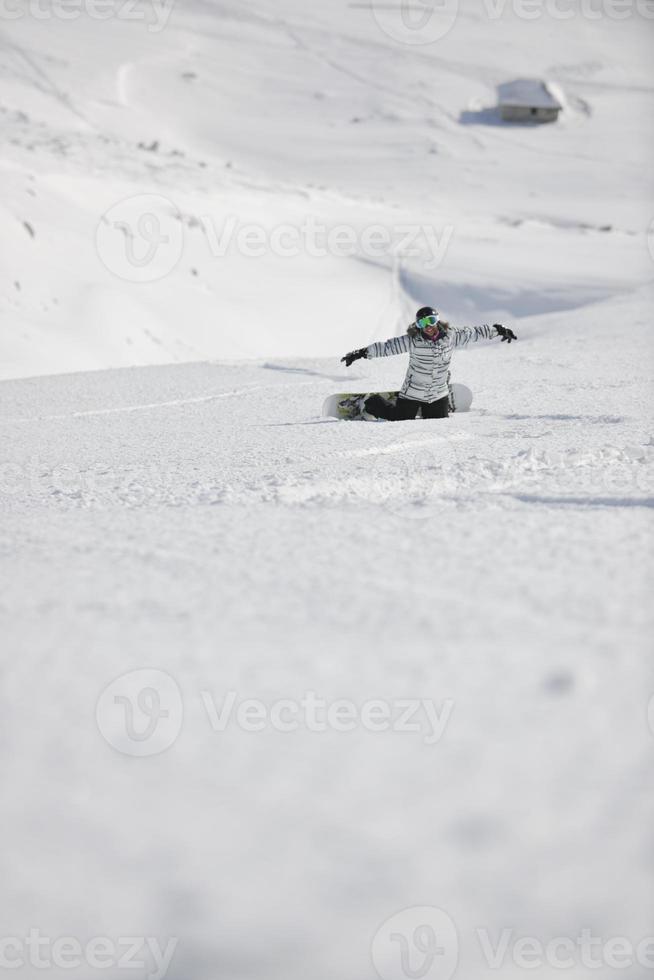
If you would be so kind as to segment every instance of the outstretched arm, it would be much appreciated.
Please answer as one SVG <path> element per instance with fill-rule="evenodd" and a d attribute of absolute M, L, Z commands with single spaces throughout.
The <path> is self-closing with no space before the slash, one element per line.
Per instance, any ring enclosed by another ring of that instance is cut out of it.
<path fill-rule="evenodd" d="M 391 338 L 384 342 L 375 342 L 367 348 L 369 358 L 392 356 L 410 352 L 410 339 L 407 333 L 401 336 Z"/>
<path fill-rule="evenodd" d="M 503 341 L 509 342 L 518 339 L 512 330 L 499 324 L 495 324 L 491 327 L 485 323 L 484 325 L 475 327 L 452 328 L 451 333 L 455 347 L 463 346 L 471 342 L 475 342 L 481 340 L 491 340 L 501 335 Z"/>
<path fill-rule="evenodd" d="M 403 353 L 408 353 L 410 349 L 410 338 L 406 334 L 402 336 L 391 338 L 384 342 L 377 342 L 367 347 L 348 353 L 341 359 L 348 367 L 356 360 L 362 358 L 370 358 L 391 356 Z"/>

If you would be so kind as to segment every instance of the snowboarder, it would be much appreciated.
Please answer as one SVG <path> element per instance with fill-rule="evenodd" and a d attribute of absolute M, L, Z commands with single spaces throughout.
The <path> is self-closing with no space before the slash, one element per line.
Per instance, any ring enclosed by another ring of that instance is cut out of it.
<path fill-rule="evenodd" d="M 395 405 L 376 393 L 367 397 L 362 408 L 371 416 L 392 421 L 414 419 L 421 408 L 423 418 L 446 418 L 449 414 L 448 399 L 449 366 L 454 348 L 482 339 L 493 339 L 498 336 L 509 343 L 517 338 L 512 330 L 501 325 L 455 328 L 440 319 L 437 311 L 430 307 L 423 307 L 417 312 L 415 321 L 403 335 L 348 353 L 341 360 L 349 367 L 356 359 L 382 357 L 409 353 L 410 359 L 406 377 Z"/>

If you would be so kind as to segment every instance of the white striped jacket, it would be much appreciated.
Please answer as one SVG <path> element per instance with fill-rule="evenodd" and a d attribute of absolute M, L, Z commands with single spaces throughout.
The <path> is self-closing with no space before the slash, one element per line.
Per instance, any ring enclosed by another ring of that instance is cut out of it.
<path fill-rule="evenodd" d="M 448 395 L 449 366 L 454 349 L 481 339 L 493 339 L 498 335 L 488 324 L 476 327 L 449 328 L 445 336 L 434 342 L 427 339 L 419 332 L 414 335 L 406 334 L 381 342 L 374 343 L 367 348 L 367 358 L 383 357 L 408 353 L 410 357 L 408 369 L 400 394 L 407 399 L 430 403 Z"/>

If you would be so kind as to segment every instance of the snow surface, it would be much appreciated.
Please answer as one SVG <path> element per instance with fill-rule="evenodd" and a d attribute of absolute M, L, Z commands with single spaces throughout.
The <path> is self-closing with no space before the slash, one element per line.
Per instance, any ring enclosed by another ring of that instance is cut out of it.
<path fill-rule="evenodd" d="M 3 24 L 0 220 L 0 486 L 2 569 L 2 936 L 150 937 L 178 939 L 170 980 L 374 980 L 373 939 L 394 912 L 426 905 L 443 909 L 457 925 L 461 979 L 560 976 L 555 968 L 488 967 L 474 930 L 536 937 L 627 936 L 635 945 L 652 932 L 652 593 L 651 278 L 652 21 L 641 18 L 524 21 L 507 9 L 498 21 L 465 2 L 451 31 L 433 46 L 398 45 L 360 5 L 185 0 L 158 34 L 137 22 L 21 18 Z M 456 323 L 506 320 L 520 337 L 517 344 L 486 343 L 455 354 L 454 375 L 476 393 L 472 412 L 443 421 L 385 424 L 344 423 L 317 416 L 331 391 L 395 387 L 402 378 L 404 359 L 342 366 L 343 351 L 401 330 L 417 301 L 434 303 Z M 312 216 L 330 227 L 420 224 L 453 231 L 440 265 L 428 268 L 428 255 L 212 257 L 200 218 L 230 216 L 271 229 Z M 432 745 L 423 731 L 248 731 L 234 723 L 212 732 L 202 692 L 220 706 L 230 692 L 270 708 L 280 699 L 431 700 L 448 724 Z M 167 752 L 135 759 L 108 745 L 102 693 L 118 676 L 148 668 L 166 672 L 182 694 L 183 722 Z M 161 216 L 184 237 L 178 265 L 156 283 L 130 283 L 107 268 L 95 243 L 100 217 L 134 194 L 162 195 Z M 559 123 L 538 129 L 498 126 L 491 112 L 497 83 L 528 73 L 560 83 L 567 103 Z M 27 964 L 15 977 L 125 977 L 125 969 L 40 970 Z M 613 977 L 614 968 L 587 969 L 577 960 L 568 978 Z M 619 973 L 638 980 L 652 973 L 641 964 Z"/>

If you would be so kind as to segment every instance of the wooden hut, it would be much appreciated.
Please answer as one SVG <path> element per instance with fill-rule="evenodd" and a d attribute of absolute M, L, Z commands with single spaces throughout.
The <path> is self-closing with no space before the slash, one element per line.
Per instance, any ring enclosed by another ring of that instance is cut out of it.
<path fill-rule="evenodd" d="M 525 78 L 501 84 L 498 88 L 499 108 L 502 119 L 506 121 L 517 122 L 531 122 L 542 123 L 556 121 L 563 107 L 561 103 L 552 92 L 547 83 L 539 79 Z"/>

